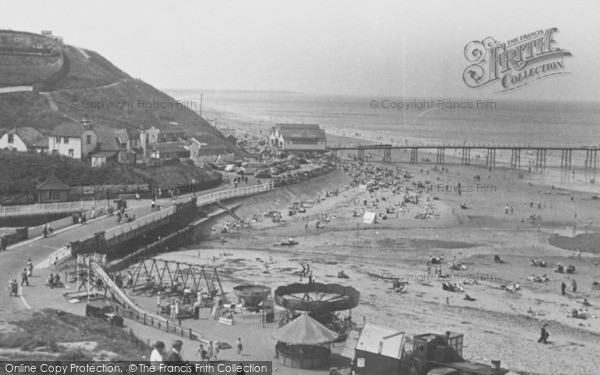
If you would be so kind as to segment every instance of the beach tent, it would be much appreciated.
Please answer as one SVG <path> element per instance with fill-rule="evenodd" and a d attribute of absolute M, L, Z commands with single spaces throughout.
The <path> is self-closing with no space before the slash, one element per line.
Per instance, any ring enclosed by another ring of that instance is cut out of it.
<path fill-rule="evenodd" d="M 368 212 L 368 211 L 364 213 L 363 218 L 363 223 L 366 224 L 373 224 L 377 222 L 377 216 L 375 212 Z"/>
<path fill-rule="evenodd" d="M 271 336 L 279 342 L 283 342 L 289 345 L 316 345 L 334 342 L 339 336 L 337 333 L 329 329 L 308 315 L 308 313 L 303 313 L 301 316 L 292 321 L 275 331 Z"/>

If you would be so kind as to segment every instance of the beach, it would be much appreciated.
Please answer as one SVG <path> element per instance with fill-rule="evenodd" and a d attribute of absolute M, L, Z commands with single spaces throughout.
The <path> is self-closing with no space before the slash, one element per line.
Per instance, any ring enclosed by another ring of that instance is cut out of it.
<path fill-rule="evenodd" d="M 280 224 L 265 219 L 252 224 L 252 228 L 216 234 L 188 249 L 161 256 L 166 259 L 209 264 L 214 255 L 226 291 L 239 284 L 254 283 L 274 288 L 297 281 L 301 263 L 310 263 L 318 282 L 338 282 L 355 287 L 361 292 L 361 303 L 352 313 L 354 317 L 414 334 L 429 332 L 443 333 L 448 330 L 465 333 L 465 358 L 485 363 L 499 358 L 505 367 L 521 373 L 564 373 L 575 369 L 576 374 L 594 373 L 593 359 L 598 348 L 600 291 L 592 290 L 591 283 L 600 277 L 600 254 L 583 251 L 580 258 L 576 258 L 574 249 L 562 249 L 548 244 L 551 237 L 596 232 L 599 201 L 592 200 L 589 193 L 533 183 L 537 178 L 535 172 L 446 164 L 443 172 L 433 170 L 431 164 L 373 163 L 384 168 L 398 168 L 415 175 L 405 183 L 428 182 L 431 187 L 423 192 L 419 204 L 407 204 L 397 216 L 393 214 L 375 224 L 363 224 L 362 211 L 385 213 L 387 207 L 394 207 L 403 195 L 380 191 L 369 194 L 358 186 L 351 187 L 352 178 L 340 170 L 310 181 L 246 199 L 236 214 L 246 221 L 271 209 L 285 213 L 292 202 L 309 202 L 307 213 L 286 217 Z M 465 283 L 464 292 L 450 292 L 442 289 L 442 283 L 426 265 L 431 256 L 445 258 L 441 266 L 452 282 Z M 591 318 L 584 320 L 570 317 L 572 309 L 579 309 L 585 297 L 593 305 L 587 308 Z M 408 283 L 405 293 L 394 293 L 391 281 L 384 281 L 372 275 L 390 276 Z M 536 343 L 541 325 L 547 321 L 551 337 L 548 345 Z M 576 274 L 559 274 L 554 271 L 559 264 L 576 266 Z M 447 265 L 455 259 L 467 267 L 465 271 L 453 271 Z M 269 332 L 258 330 L 265 346 L 274 345 Z M 531 282 L 527 277 L 548 274 L 548 282 Z M 547 263 L 547 268 L 533 267 L 530 259 L 544 259 Z M 217 230 L 233 219 L 224 218 L 211 224 Z M 298 245 L 291 247 L 279 246 L 290 237 L 298 241 Z M 564 297 L 560 292 L 560 285 L 564 280 L 570 289 Z M 324 229 L 317 229 L 314 223 L 327 217 Z M 520 290 L 509 293 L 505 288 L 519 283 Z M 580 286 L 576 293 L 570 292 L 573 278 Z M 348 280 L 337 279 L 340 269 L 350 276 Z M 340 190 L 339 195 L 327 197 L 326 192 Z M 505 263 L 494 263 L 494 255 L 500 256 Z M 415 218 L 428 212 L 432 214 L 425 219 Z M 463 192 L 459 195 L 456 189 L 460 182 Z M 466 294 L 476 300 L 463 300 Z M 507 215 L 506 206 L 513 207 Z"/>

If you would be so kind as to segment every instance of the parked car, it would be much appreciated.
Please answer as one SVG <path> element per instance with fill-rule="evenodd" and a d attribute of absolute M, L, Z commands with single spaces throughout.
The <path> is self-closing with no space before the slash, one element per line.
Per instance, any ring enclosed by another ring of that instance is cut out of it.
<path fill-rule="evenodd" d="M 237 172 L 238 168 L 238 166 L 234 164 L 228 164 L 224 169 L 225 172 Z"/>
<path fill-rule="evenodd" d="M 271 174 L 269 170 L 265 169 L 261 169 L 261 170 L 256 171 L 255 176 L 257 178 L 270 178 L 271 176 Z"/>

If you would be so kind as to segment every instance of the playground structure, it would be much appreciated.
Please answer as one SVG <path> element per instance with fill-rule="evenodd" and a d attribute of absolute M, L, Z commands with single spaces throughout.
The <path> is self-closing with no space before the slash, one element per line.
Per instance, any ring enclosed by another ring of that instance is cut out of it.
<path fill-rule="evenodd" d="M 77 270 L 71 273 L 70 277 L 72 282 L 77 282 L 78 291 L 65 293 L 65 297 L 69 300 L 74 299 L 82 300 L 83 299 L 91 300 L 103 298 L 114 308 L 114 312 L 123 317 L 137 322 L 166 332 L 171 333 L 207 344 L 208 340 L 203 339 L 198 333 L 194 332 L 190 329 L 183 328 L 180 323 L 178 324 L 161 315 L 152 313 L 141 308 L 125 294 L 117 282 L 121 284 L 120 275 L 114 274 L 108 275 L 104 269 L 106 266 L 106 257 L 102 254 L 94 254 L 90 255 L 82 255 L 78 256 Z M 205 280 L 208 280 L 205 274 Z"/>
<path fill-rule="evenodd" d="M 244 300 L 244 307 L 249 310 L 258 310 L 260 305 L 271 293 L 271 288 L 265 286 L 257 285 L 240 285 L 233 288 L 235 293 L 239 299 Z"/>
<path fill-rule="evenodd" d="M 133 272 L 128 274 L 128 279 L 125 287 L 131 287 L 134 294 L 147 294 L 154 295 L 159 291 L 166 296 L 175 296 L 182 295 L 187 288 L 193 295 L 202 291 L 206 298 L 213 299 L 218 296 L 224 299 L 225 295 L 216 267 L 211 270 L 207 270 L 208 266 L 152 258 L 143 260 L 135 266 Z"/>
<path fill-rule="evenodd" d="M 307 284 L 296 283 L 278 287 L 275 292 L 275 302 L 280 306 L 292 311 L 305 311 L 303 315 L 296 319 L 292 316 L 288 316 L 288 323 L 279 329 L 288 334 L 280 334 L 276 333 L 274 337 L 278 340 L 278 359 L 281 364 L 288 367 L 308 369 L 322 366 L 326 363 L 331 352 L 329 345 L 340 339 L 345 339 L 347 331 L 352 327 L 351 316 L 351 309 L 358 305 L 360 298 L 360 294 L 356 289 L 336 284 L 325 284 L 312 282 Z M 315 341 L 313 337 L 309 337 L 305 340 L 291 340 L 289 332 L 299 330 L 296 326 L 305 327 L 315 333 L 321 338 Z M 343 310 L 350 310 L 350 317 L 341 321 L 334 312 Z M 291 325 L 296 329 L 285 328 Z M 314 319 L 309 319 L 309 313 Z"/>
<path fill-rule="evenodd" d="M 360 293 L 355 289 L 351 287 L 347 287 L 337 284 L 308 283 L 310 284 L 293 283 L 286 286 L 281 286 L 276 289 L 275 294 L 275 302 L 282 307 L 292 310 L 315 312 L 329 312 L 345 310 L 350 310 L 358 305 L 360 298 Z"/>
<path fill-rule="evenodd" d="M 84 255 L 81 254 L 77 255 L 76 271 L 70 274 L 70 282 L 77 281 L 77 291 L 73 295 L 85 296 L 89 299 L 99 294 L 107 291 L 101 278 L 92 270 L 92 264 L 95 264 L 101 267 L 106 267 L 106 254 L 101 254 L 93 253 Z"/>
<path fill-rule="evenodd" d="M 271 323 L 282 317 L 286 313 L 285 309 L 275 305 L 271 293 L 271 288 L 266 286 L 245 284 L 239 285 L 233 288 L 238 300 L 238 304 L 229 304 L 223 305 L 219 312 L 219 323 L 228 325 L 249 324 L 260 324 Z"/>

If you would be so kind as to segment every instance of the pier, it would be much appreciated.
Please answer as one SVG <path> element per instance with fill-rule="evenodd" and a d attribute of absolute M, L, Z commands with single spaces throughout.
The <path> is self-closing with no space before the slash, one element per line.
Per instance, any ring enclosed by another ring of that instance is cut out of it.
<path fill-rule="evenodd" d="M 489 167 L 495 167 L 498 150 L 510 151 L 510 168 L 521 168 L 521 152 L 529 152 L 535 156 L 534 168 L 543 168 L 547 167 L 547 151 L 561 151 L 560 168 L 567 169 L 572 168 L 573 153 L 585 153 L 584 169 L 597 169 L 597 153 L 600 146 L 547 146 L 501 145 L 497 146 L 483 145 L 459 145 L 455 144 L 411 145 L 397 146 L 389 144 L 374 144 L 372 145 L 347 146 L 331 147 L 326 148 L 336 156 L 341 151 L 357 151 L 356 159 L 360 161 L 366 161 L 365 151 L 383 151 L 382 162 L 391 162 L 392 150 L 402 150 L 410 153 L 409 163 L 418 163 L 419 151 L 436 153 L 436 164 L 446 164 L 445 158 L 447 150 L 453 150 L 460 155 L 460 164 L 470 165 L 472 160 L 471 151 L 476 150 L 485 152 L 485 165 Z"/>

